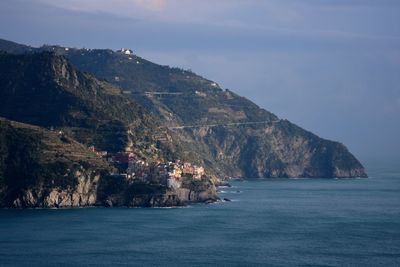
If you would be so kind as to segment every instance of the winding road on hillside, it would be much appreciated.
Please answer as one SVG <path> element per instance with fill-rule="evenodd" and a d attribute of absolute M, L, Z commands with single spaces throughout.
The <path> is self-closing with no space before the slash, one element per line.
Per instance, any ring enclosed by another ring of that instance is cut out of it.
<path fill-rule="evenodd" d="M 211 127 L 226 126 L 239 126 L 246 125 L 265 124 L 270 124 L 279 122 L 281 120 L 276 120 L 274 121 L 263 121 L 245 122 L 241 122 L 227 123 L 213 124 L 195 125 L 191 125 L 171 126 L 162 126 L 171 130 L 175 130 L 191 128 Z"/>

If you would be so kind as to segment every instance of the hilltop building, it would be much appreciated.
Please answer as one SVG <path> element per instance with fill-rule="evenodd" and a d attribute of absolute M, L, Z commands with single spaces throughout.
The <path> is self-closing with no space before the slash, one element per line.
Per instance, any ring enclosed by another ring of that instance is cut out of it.
<path fill-rule="evenodd" d="M 130 49 L 125 48 L 121 48 L 121 49 L 117 51 L 119 52 L 126 55 L 132 55 L 133 53 L 134 52 Z"/>

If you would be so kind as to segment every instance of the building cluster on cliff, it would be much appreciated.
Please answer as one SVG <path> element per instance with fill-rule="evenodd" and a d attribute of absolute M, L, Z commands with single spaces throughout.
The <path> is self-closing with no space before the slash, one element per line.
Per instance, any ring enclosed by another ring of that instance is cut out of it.
<path fill-rule="evenodd" d="M 130 181 L 138 181 L 155 183 L 167 186 L 170 188 L 177 188 L 181 187 L 183 180 L 187 179 L 195 181 L 200 180 L 205 176 L 205 171 L 204 167 L 193 164 L 189 162 L 185 162 L 178 159 L 174 161 L 166 162 L 162 162 L 158 161 L 150 162 L 142 158 L 138 158 L 132 153 L 127 152 L 109 153 L 105 151 L 99 151 L 94 146 L 90 146 L 89 149 L 99 156 L 105 159 L 118 168 L 119 172 L 113 175 L 123 176 Z"/>

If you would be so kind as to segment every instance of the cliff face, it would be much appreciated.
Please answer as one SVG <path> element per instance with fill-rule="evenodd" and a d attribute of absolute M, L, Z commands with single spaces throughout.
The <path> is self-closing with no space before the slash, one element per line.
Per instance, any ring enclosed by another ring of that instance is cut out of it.
<path fill-rule="evenodd" d="M 5 205 L 15 208 L 56 208 L 77 207 L 96 206 L 97 194 L 96 186 L 100 178 L 100 174 L 92 177 L 88 174 L 78 172 L 73 175 L 77 182 L 76 186 L 72 188 L 61 188 L 57 187 L 51 188 L 38 187 L 28 188 L 24 190 L 10 203 Z"/>
<path fill-rule="evenodd" d="M 210 147 L 214 148 L 209 152 L 216 160 L 218 165 L 226 172 L 235 177 L 318 177 L 322 178 L 337 177 L 362 177 L 366 175 L 362 166 L 357 160 L 342 144 L 322 139 L 284 120 L 278 120 L 273 122 L 266 123 L 262 126 L 230 127 L 204 127 L 186 130 L 197 142 L 205 144 L 202 148 L 207 151 Z"/>
<path fill-rule="evenodd" d="M 106 206 L 150 207 L 159 207 L 182 206 L 191 203 L 206 203 L 218 201 L 218 198 L 215 185 L 207 178 L 202 181 L 192 182 L 185 184 L 179 188 L 170 188 L 157 184 L 153 185 L 137 181 L 131 181 L 120 178 L 104 179 L 99 185 L 99 192 L 97 200 L 98 204 Z"/>
<path fill-rule="evenodd" d="M 200 190 L 196 188 L 185 188 L 171 189 L 157 185 L 137 184 L 129 184 L 127 181 L 120 185 L 117 192 L 110 192 L 110 188 L 99 187 L 99 184 L 106 183 L 114 183 L 111 187 L 115 187 L 115 181 L 109 179 L 115 179 L 115 177 L 97 175 L 93 176 L 78 171 L 75 175 L 78 184 L 73 188 L 62 188 L 58 187 L 52 188 L 47 188 L 38 186 L 21 190 L 20 194 L 13 199 L 8 203 L 3 203 L 0 206 L 16 208 L 61 208 L 84 207 L 94 206 L 115 207 L 121 206 L 130 207 L 169 207 L 184 206 L 191 203 L 208 203 L 217 201 L 219 199 L 214 185 L 210 183 Z M 137 192 L 137 187 L 146 186 L 150 190 L 143 192 Z"/>
<path fill-rule="evenodd" d="M 114 169 L 83 145 L 70 138 L 53 131 L 49 131 L 36 126 L 0 119 L 0 149 L 1 153 L 0 170 L 0 206 L 7 207 L 56 207 L 93 205 L 96 198 L 96 185 L 101 178 L 106 176 Z"/>

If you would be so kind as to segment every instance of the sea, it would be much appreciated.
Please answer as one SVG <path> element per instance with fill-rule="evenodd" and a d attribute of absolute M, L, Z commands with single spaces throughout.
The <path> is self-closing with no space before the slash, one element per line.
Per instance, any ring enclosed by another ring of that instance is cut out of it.
<path fill-rule="evenodd" d="M 210 204 L 198 204 L 182 208 L 101 208 L 0 210 L 0 266 L 400 266 L 400 164 L 383 162 L 379 163 L 366 163 L 370 178 L 364 179 L 274 179 L 239 181 L 231 182 L 232 187 L 220 188 L 220 197 L 232 200 Z"/>

